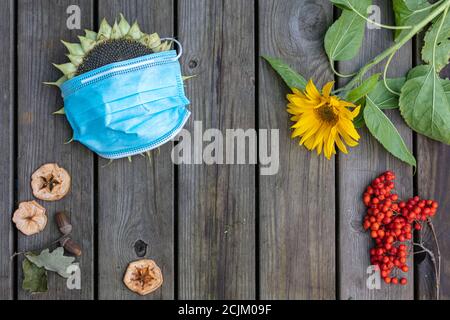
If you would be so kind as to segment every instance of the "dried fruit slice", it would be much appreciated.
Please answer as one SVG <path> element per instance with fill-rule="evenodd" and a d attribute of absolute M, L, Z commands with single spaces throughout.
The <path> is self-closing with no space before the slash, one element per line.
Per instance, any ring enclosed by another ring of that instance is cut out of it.
<path fill-rule="evenodd" d="M 31 186 L 33 191 L 33 195 L 37 198 L 41 200 L 48 201 L 54 201 L 62 199 L 70 190 L 71 180 L 70 176 L 66 170 L 53 163 L 49 163 L 51 164 L 46 164 L 40 167 L 32 176 Z"/>
<path fill-rule="evenodd" d="M 28 236 L 39 233 L 46 227 L 47 221 L 46 209 L 40 205 L 35 201 L 31 201 L 29 202 L 23 202 L 19 204 L 19 208 L 15 212 L 12 219 L 16 226 L 19 231 Z"/>
<path fill-rule="evenodd" d="M 133 262 L 129 264 L 124 277 L 123 281 L 126 286 L 132 291 L 141 295 L 146 295 L 158 289 L 162 285 L 163 281 L 162 273 L 160 269 L 153 260 L 145 259 Z"/>

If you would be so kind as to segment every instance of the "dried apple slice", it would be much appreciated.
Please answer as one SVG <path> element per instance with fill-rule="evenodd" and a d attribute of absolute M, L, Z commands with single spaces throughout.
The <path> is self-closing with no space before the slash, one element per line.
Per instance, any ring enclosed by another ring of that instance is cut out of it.
<path fill-rule="evenodd" d="M 71 178 L 67 171 L 54 163 L 50 163 L 42 166 L 35 172 L 32 176 L 31 186 L 33 191 L 33 195 L 37 198 L 41 200 L 48 201 L 56 201 L 62 199 L 70 190 Z"/>
<path fill-rule="evenodd" d="M 16 226 L 19 231 L 28 236 L 36 234 L 40 232 L 46 227 L 47 221 L 46 209 L 40 205 L 35 201 L 28 202 L 23 202 L 19 204 L 19 208 L 15 212 L 12 219 Z"/>
<path fill-rule="evenodd" d="M 160 269 L 153 260 L 145 259 L 133 262 L 129 264 L 123 279 L 124 284 L 132 291 L 140 295 L 145 295 L 149 294 L 158 289 L 162 285 L 163 281 L 162 273 Z"/>

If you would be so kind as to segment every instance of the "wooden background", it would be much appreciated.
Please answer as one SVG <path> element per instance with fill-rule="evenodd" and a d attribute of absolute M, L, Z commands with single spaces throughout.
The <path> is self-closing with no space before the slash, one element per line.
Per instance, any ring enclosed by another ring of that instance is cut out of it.
<path fill-rule="evenodd" d="M 0 0 L 0 41 L 2 45 L 0 64 L 0 146 L 0 299 L 428 299 L 434 298 L 433 277 L 429 263 L 418 259 L 408 275 L 409 283 L 406 287 L 383 286 L 382 290 L 368 290 L 365 285 L 370 240 L 360 227 L 364 211 L 360 198 L 363 188 L 376 176 L 389 168 L 397 173 L 397 190 L 403 198 L 415 193 L 438 200 L 441 207 L 435 223 L 440 241 L 443 261 L 441 298 L 450 299 L 450 194 L 449 147 L 413 134 L 394 111 L 392 116 L 408 145 L 413 148 L 418 161 L 417 174 L 385 152 L 381 146 L 363 130 L 361 144 L 348 155 L 341 155 L 328 161 L 307 151 L 289 138 L 290 121 L 285 110 L 287 89 L 259 55 L 272 55 L 282 58 L 304 75 L 322 84 L 333 79 L 323 48 L 323 37 L 328 27 L 340 13 L 326 0 Z M 67 7 L 74 4 L 81 8 L 83 28 L 96 28 L 103 17 L 113 20 L 121 11 L 130 20 L 137 19 L 145 31 L 176 37 L 184 44 L 183 74 L 198 76 L 187 83 L 187 94 L 191 101 L 192 116 L 186 128 L 193 131 L 193 120 L 201 120 L 205 128 L 280 129 L 280 170 L 276 176 L 260 176 L 258 165 L 173 165 L 170 158 L 171 143 L 152 154 L 152 162 L 137 156 L 131 164 L 126 159 L 109 165 L 78 144 L 64 144 L 72 135 L 65 119 L 51 115 L 63 104 L 58 90 L 44 86 L 41 82 L 58 79 L 58 73 L 50 64 L 64 62 L 62 39 L 74 42 L 81 31 L 66 29 Z M 59 237 L 53 214 L 61 209 L 71 212 L 75 239 L 82 244 L 82 290 L 68 290 L 64 279 L 49 274 L 49 293 L 31 296 L 21 289 L 21 259 L 10 260 L 14 252 L 41 248 Z M 49 216 L 49 224 L 44 232 L 30 238 L 19 234 L 11 224 L 11 216 L 19 202 L 31 200 L 30 175 L 45 162 L 57 162 L 73 174 L 72 194 L 57 203 L 45 203 Z M 128 291 L 121 282 L 127 263 L 143 256 L 154 259 L 162 268 L 165 280 L 163 288 L 144 298 L 139 297 Z M 341 73 L 351 72 L 392 43 L 391 31 L 367 30 L 363 48 L 358 59 L 336 65 Z M 401 49 L 392 65 L 391 76 L 400 76 L 420 61 L 418 39 Z M 383 22 L 393 24 L 391 1 L 374 0 L 381 9 Z"/>

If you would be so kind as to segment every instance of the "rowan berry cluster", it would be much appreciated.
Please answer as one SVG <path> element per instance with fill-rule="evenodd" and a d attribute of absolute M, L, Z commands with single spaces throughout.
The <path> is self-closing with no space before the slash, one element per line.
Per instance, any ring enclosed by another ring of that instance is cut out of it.
<path fill-rule="evenodd" d="M 370 231 L 371 236 L 375 242 L 375 246 L 370 251 L 370 260 L 372 265 L 376 265 L 380 268 L 381 276 L 386 283 L 406 285 L 408 280 L 404 277 L 400 278 L 392 275 L 396 270 L 400 270 L 406 273 L 409 269 L 407 262 L 408 257 L 412 247 L 413 229 L 419 230 L 423 227 L 420 223 L 435 215 L 438 207 L 438 202 L 430 200 L 422 200 L 417 196 L 405 202 L 399 200 L 399 196 L 392 192 L 395 187 L 395 175 L 392 171 L 387 171 L 372 181 L 363 195 L 363 201 L 368 210 L 363 221 L 363 226 L 366 231 Z"/>

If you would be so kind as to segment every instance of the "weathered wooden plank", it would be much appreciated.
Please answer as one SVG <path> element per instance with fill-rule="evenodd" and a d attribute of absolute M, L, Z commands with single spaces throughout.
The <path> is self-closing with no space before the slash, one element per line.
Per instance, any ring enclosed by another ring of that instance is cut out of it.
<path fill-rule="evenodd" d="M 280 170 L 276 176 L 261 176 L 259 189 L 260 231 L 260 286 L 262 299 L 335 299 L 335 170 L 334 161 L 329 161 L 308 151 L 290 139 L 290 118 L 286 111 L 286 96 L 288 89 L 266 62 L 261 60 L 259 82 L 259 128 L 280 130 Z M 282 58 L 304 76 L 312 79 L 320 85 L 333 79 L 323 49 L 323 37 L 327 27 L 332 22 L 332 7 L 328 1 L 307 1 L 299 0 L 279 1 L 261 0 L 259 4 L 259 42 L 261 54 Z"/>
<path fill-rule="evenodd" d="M 339 246 L 339 260 L 340 280 L 338 286 L 341 299 L 413 299 L 413 279 L 412 264 L 407 276 L 409 282 L 406 287 L 382 284 L 382 290 L 369 290 L 366 286 L 367 275 L 366 270 L 370 263 L 369 256 L 369 249 L 373 244 L 369 236 L 362 228 L 362 222 L 365 212 L 361 199 L 362 194 L 366 186 L 377 176 L 387 170 L 392 170 L 397 174 L 396 189 L 401 198 L 411 197 L 413 188 L 412 169 L 386 152 L 380 144 L 364 129 L 360 130 L 361 138 L 359 146 L 352 149 L 348 155 L 339 154 L 339 211 L 340 215 Z M 351 73 L 393 43 L 392 31 L 386 30 L 368 29 L 359 57 L 352 61 L 339 63 L 339 72 L 346 74 Z M 391 64 L 389 76 L 402 76 L 411 68 L 412 54 L 412 48 L 410 42 L 400 50 Z M 412 151 L 412 134 L 403 121 L 397 111 L 389 112 L 390 117 L 407 144 Z M 373 2 L 381 9 L 381 17 L 386 24 L 393 24 L 394 19 L 390 2 L 378 0 Z M 382 70 L 380 66 L 375 72 Z M 343 80 L 338 82 L 343 85 Z"/>
<path fill-rule="evenodd" d="M 255 165 L 202 165 L 184 164 L 179 166 L 179 186 L 178 190 L 179 204 L 178 216 L 179 220 L 179 298 L 184 299 L 250 299 L 255 297 Z M 194 121 L 200 121 L 203 129 L 214 128 L 219 129 L 224 135 L 226 129 L 246 129 L 255 128 L 255 88 L 254 81 L 255 73 L 254 40 L 254 2 L 245 0 L 225 0 L 215 1 L 193 0 L 179 0 L 179 36 L 185 47 L 185 54 L 182 60 L 185 74 L 198 76 L 186 84 L 188 97 L 192 100 L 190 108 L 193 114 L 187 126 L 193 137 Z"/>
<path fill-rule="evenodd" d="M 418 164 L 417 179 L 417 191 L 419 196 L 426 199 L 432 199 L 438 201 L 440 205 L 437 215 L 432 219 L 435 229 L 440 248 L 441 256 L 440 299 L 450 299 L 450 269 L 445 267 L 450 263 L 450 222 L 448 218 L 448 212 L 450 212 L 450 195 L 448 192 L 448 187 L 450 183 L 450 173 L 447 168 L 450 160 L 450 148 L 446 145 L 428 138 L 417 133 L 417 148 L 416 148 Z M 417 280 L 416 289 L 417 294 L 416 298 L 421 300 L 436 299 L 436 279 L 434 267 L 429 258 L 418 254 L 416 261 L 416 268 Z M 422 238 L 426 246 L 436 252 L 435 242 L 432 233 L 426 228 L 419 236 Z M 416 39 L 417 43 L 416 64 L 422 64 L 420 52 L 423 45 L 423 41 Z M 450 67 L 446 67 L 441 74 L 441 78 L 450 78 Z"/>
<path fill-rule="evenodd" d="M 14 129 L 15 125 L 14 120 L 14 46 L 14 6 L 12 0 L 0 2 L 0 40 L 5 46 L 0 64 L 0 76 L 2 80 L 0 84 L 0 124 L 1 131 L 0 142 L 3 151 L 0 160 L 0 176 L 2 180 L 0 188 L 0 228 L 0 300 L 13 299 L 13 279 L 14 273 L 12 261 L 9 258 L 12 254 L 14 243 L 13 233 L 11 225 L 11 214 L 14 208 Z"/>
<path fill-rule="evenodd" d="M 70 5 L 77 5 L 81 10 L 82 27 L 92 27 L 92 0 L 62 0 L 58 1 L 46 0 L 39 1 L 21 0 L 18 4 L 19 15 L 18 20 L 18 161 L 18 201 L 28 201 L 33 199 L 30 184 L 31 174 L 44 163 L 56 162 L 68 170 L 72 177 L 72 192 L 62 200 L 54 203 L 40 202 L 48 211 L 48 225 L 42 233 L 29 237 L 19 234 L 18 243 L 18 251 L 41 249 L 61 236 L 53 219 L 57 211 L 65 210 L 71 213 L 71 220 L 74 228 L 73 237 L 82 245 L 83 255 L 80 259 L 82 290 L 69 290 L 66 286 L 66 281 L 53 273 L 49 274 L 49 293 L 32 296 L 20 288 L 18 295 L 20 299 L 93 299 L 93 216 L 93 158 L 90 152 L 78 144 L 63 144 L 71 138 L 71 130 L 64 118 L 53 116 L 53 112 L 63 105 L 59 90 L 42 85 L 44 81 L 52 81 L 58 79 L 60 74 L 51 64 L 52 62 L 63 63 L 66 59 L 64 55 L 66 50 L 59 40 L 64 39 L 74 42 L 81 30 L 70 30 L 66 27 L 67 9 Z M 19 271 L 18 284 L 21 288 L 22 276 Z M 18 267 L 20 272 L 22 259 L 19 259 Z"/>
<path fill-rule="evenodd" d="M 100 299 L 135 299 L 142 298 L 127 290 L 121 280 L 129 262 L 139 259 L 143 252 L 139 252 L 139 244 L 135 243 L 140 240 L 148 245 L 145 256 L 155 260 L 162 270 L 164 278 L 163 287 L 154 293 L 141 299 L 172 299 L 174 295 L 174 251 L 173 247 L 174 231 L 174 206 L 173 202 L 174 180 L 174 171 L 170 156 L 171 144 L 168 144 L 153 152 L 152 160 L 142 157 L 134 157 L 131 163 L 127 160 L 114 161 L 111 165 L 104 167 L 106 160 L 99 160 L 98 189 L 99 274 L 99 283 L 98 290 Z M 99 4 L 99 20 L 105 17 L 111 22 L 122 12 L 128 20 L 137 20 L 144 32 L 157 32 L 162 36 L 173 36 L 173 1 L 161 0 L 119 0 L 109 1 L 101 0 Z"/>
<path fill-rule="evenodd" d="M 449 235 L 450 225 L 447 214 L 450 210 L 450 196 L 448 193 L 448 187 L 450 183 L 450 174 L 447 168 L 450 160 L 450 151 L 449 147 L 439 142 L 417 135 L 417 146 L 418 170 L 417 174 L 418 184 L 418 193 L 421 197 L 438 201 L 440 205 L 437 215 L 432 219 L 435 227 L 441 254 L 441 264 L 440 299 L 450 299 L 450 282 L 449 278 L 450 270 L 446 267 L 450 260 L 450 239 Z M 436 291 L 435 287 L 436 283 L 434 268 L 428 256 L 425 260 L 421 260 L 417 267 L 417 298 L 424 300 L 436 298 Z M 425 231 L 422 236 L 426 246 L 433 250 L 435 249 L 434 242 L 432 235 L 429 231 Z M 424 258 L 419 255 L 418 258 Z"/>

